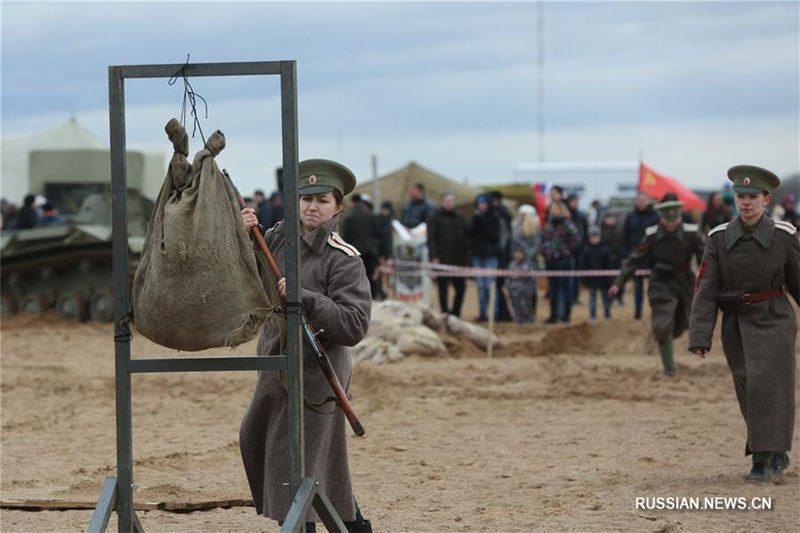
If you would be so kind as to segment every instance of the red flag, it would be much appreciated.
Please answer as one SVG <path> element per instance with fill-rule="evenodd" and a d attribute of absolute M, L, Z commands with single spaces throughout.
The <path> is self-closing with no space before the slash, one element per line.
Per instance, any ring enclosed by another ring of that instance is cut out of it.
<path fill-rule="evenodd" d="M 696 194 L 675 179 L 665 175 L 657 173 L 641 162 L 639 176 L 638 191 L 646 193 L 653 198 L 657 203 L 666 194 L 671 192 L 677 195 L 678 199 L 684 203 L 683 210 L 705 210 L 705 202 Z"/>
<path fill-rule="evenodd" d="M 548 198 L 545 190 L 547 186 L 543 183 L 535 183 L 532 189 L 532 193 L 534 204 L 540 219 L 540 224 L 543 229 L 547 216 L 546 211 Z"/>

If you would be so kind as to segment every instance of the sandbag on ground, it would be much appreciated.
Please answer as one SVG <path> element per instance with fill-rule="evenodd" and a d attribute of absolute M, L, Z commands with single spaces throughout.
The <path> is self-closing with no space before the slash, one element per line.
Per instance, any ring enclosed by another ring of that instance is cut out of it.
<path fill-rule="evenodd" d="M 464 352 L 464 348 L 473 344 L 485 349 L 490 339 L 494 347 L 500 344 L 498 337 L 485 328 L 437 311 L 419 304 L 412 304 L 396 301 L 384 301 L 373 305 L 370 326 L 367 336 L 351 350 L 354 363 L 366 361 L 377 364 L 397 361 L 409 355 L 458 357 Z"/>
<path fill-rule="evenodd" d="M 272 310 L 258 275 L 253 247 L 243 223 L 233 187 L 218 167 L 214 158 L 225 146 L 225 136 L 218 130 L 210 136 L 204 148 L 197 153 L 192 164 L 188 163 L 188 135 L 178 120 L 172 118 L 165 128 L 175 150 L 153 212 L 140 261 L 134 278 L 132 298 L 136 330 L 149 339 L 164 346 L 178 350 L 193 351 L 222 346 L 235 346 L 251 339 Z"/>

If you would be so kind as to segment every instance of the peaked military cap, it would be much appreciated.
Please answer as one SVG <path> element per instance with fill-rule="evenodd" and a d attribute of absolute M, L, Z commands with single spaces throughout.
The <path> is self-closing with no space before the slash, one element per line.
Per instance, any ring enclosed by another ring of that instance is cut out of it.
<path fill-rule="evenodd" d="M 740 193 L 751 193 L 768 192 L 776 188 L 780 185 L 780 180 L 775 174 L 770 171 L 760 167 L 752 165 L 738 165 L 730 168 L 727 172 L 728 177 L 733 183 L 733 190 Z"/>
<path fill-rule="evenodd" d="M 299 162 L 299 175 L 298 194 L 303 195 L 317 194 L 337 190 L 344 196 L 352 192 L 356 184 L 356 179 L 353 173 L 345 166 L 333 161 L 324 159 L 310 159 Z"/>
<path fill-rule="evenodd" d="M 658 210 L 661 217 L 670 222 L 677 220 L 681 217 L 681 209 L 684 204 L 680 200 L 663 201 L 655 205 L 654 209 Z"/>

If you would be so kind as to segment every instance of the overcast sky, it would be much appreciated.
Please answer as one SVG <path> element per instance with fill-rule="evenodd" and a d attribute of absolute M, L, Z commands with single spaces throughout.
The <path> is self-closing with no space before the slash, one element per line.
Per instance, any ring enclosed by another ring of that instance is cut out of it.
<path fill-rule="evenodd" d="M 544 107 L 538 108 L 538 5 L 532 2 L 498 3 L 356 3 L 22 2 L 2 2 L 2 136 L 17 135 L 55 126 L 72 114 L 101 140 L 108 143 L 107 66 L 112 64 L 181 63 L 189 52 L 194 62 L 296 59 L 298 63 L 300 157 L 333 157 L 351 167 L 362 181 L 371 177 L 370 155 L 377 154 L 381 174 L 413 161 L 453 178 L 475 184 L 513 182 L 515 165 L 539 160 L 538 119 L 543 112 L 545 127 L 544 157 L 546 162 L 636 161 L 641 154 L 645 163 L 694 187 L 717 187 L 725 181 L 725 169 L 736 163 L 760 164 L 784 176 L 800 170 L 800 54 L 799 50 L 800 2 L 545 2 L 544 7 Z M 193 86 L 209 103 L 208 119 L 201 122 L 205 133 L 222 128 L 229 146 L 218 158 L 245 190 L 274 188 L 274 168 L 280 164 L 279 84 L 274 77 L 194 78 Z M 161 79 L 126 82 L 128 148 L 170 149 L 162 126 L 181 111 L 182 87 Z M 202 146 L 198 136 L 191 143 L 192 154 Z"/>

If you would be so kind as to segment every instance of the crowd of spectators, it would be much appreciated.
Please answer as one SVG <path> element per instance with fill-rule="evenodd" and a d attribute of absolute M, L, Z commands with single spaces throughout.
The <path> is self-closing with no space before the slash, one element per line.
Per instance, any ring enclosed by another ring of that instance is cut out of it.
<path fill-rule="evenodd" d="M 531 204 L 521 204 L 513 215 L 503 202 L 503 195 L 495 190 L 475 197 L 473 216 L 464 218 L 456 207 L 455 194 L 450 191 L 442 192 L 437 207 L 426 197 L 423 183 L 409 187 L 409 201 L 402 210 L 400 222 L 410 229 L 427 222 L 427 245 L 431 263 L 522 271 L 561 271 L 616 270 L 643 239 L 646 228 L 659 223 L 659 216 L 653 207 L 654 199 L 643 193 L 637 194 L 631 210 L 621 215 L 595 199 L 586 213 L 579 208 L 580 199 L 576 194 L 567 195 L 557 185 L 550 188 L 546 210 L 540 212 Z M 536 317 L 539 284 L 536 277 L 505 277 L 481 276 L 476 278 L 478 297 L 478 322 L 486 321 L 492 312 L 496 321 L 534 322 Z M 596 321 L 601 310 L 604 318 L 611 318 L 612 304 L 624 305 L 622 290 L 612 300 L 607 293 L 614 276 L 555 275 L 547 277 L 546 296 L 549 302 L 549 314 L 544 323 L 570 323 L 572 306 L 583 303 L 578 300 L 580 286 L 587 288 L 590 321 Z M 464 277 L 436 273 L 440 310 L 457 316 L 461 315 L 466 285 Z M 704 233 L 735 216 L 733 197 L 729 189 L 709 194 L 706 211 L 700 216 L 700 225 Z M 385 219 L 373 232 L 375 243 L 368 250 L 379 248 L 374 264 L 384 264 L 391 256 L 391 233 L 392 205 L 385 201 L 381 216 Z M 795 197 L 789 194 L 773 213 L 774 217 L 800 224 L 800 217 L 795 210 Z M 645 278 L 635 277 L 633 284 L 633 316 L 638 320 L 643 316 Z M 686 211 L 682 219 L 689 224 L 698 222 Z M 489 310 L 492 288 L 496 288 L 493 308 Z M 678 199 L 673 194 L 657 200 Z M 364 228 L 372 226 L 362 221 L 357 226 Z M 454 291 L 454 298 L 450 300 L 450 289 Z"/>

